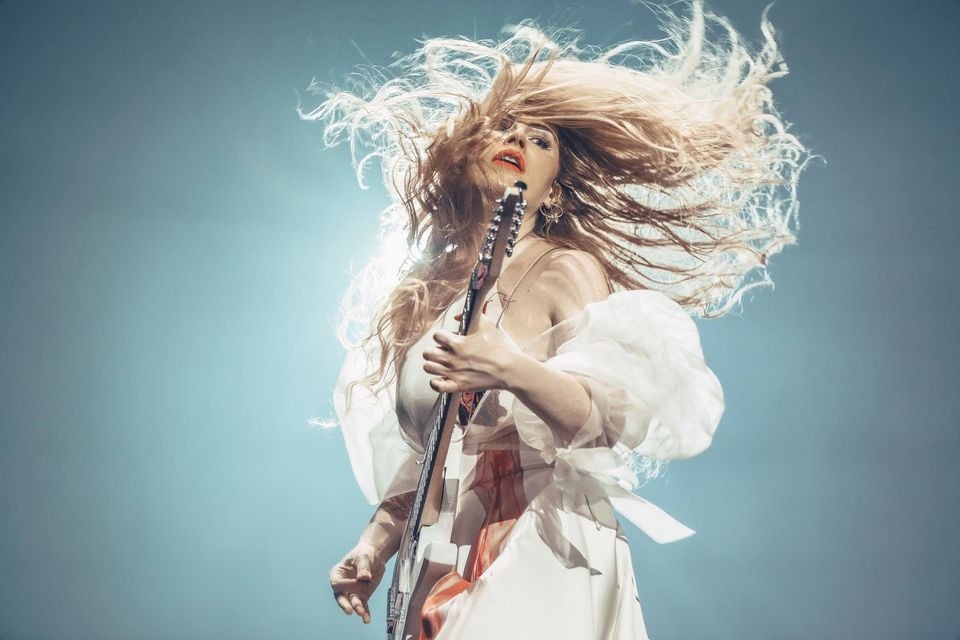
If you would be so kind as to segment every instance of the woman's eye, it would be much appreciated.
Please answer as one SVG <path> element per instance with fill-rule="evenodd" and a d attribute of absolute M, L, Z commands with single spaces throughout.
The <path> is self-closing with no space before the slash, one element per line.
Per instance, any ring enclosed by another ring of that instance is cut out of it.
<path fill-rule="evenodd" d="M 531 138 L 531 139 L 535 144 L 546 150 L 550 150 L 550 145 L 549 141 L 542 137 L 535 136 Z"/>

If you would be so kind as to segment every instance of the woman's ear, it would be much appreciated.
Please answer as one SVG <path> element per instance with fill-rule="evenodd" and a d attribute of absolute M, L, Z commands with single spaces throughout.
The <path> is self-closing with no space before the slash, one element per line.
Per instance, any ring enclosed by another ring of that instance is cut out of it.
<path fill-rule="evenodd" d="M 543 204 L 548 207 L 553 205 L 562 203 L 562 189 L 560 183 L 555 180 L 543 203 Z"/>

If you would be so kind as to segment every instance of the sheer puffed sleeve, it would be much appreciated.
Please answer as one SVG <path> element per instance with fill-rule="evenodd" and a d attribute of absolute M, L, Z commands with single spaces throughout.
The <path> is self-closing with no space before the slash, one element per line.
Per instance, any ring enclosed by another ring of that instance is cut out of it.
<path fill-rule="evenodd" d="M 725 406 L 719 380 L 705 364 L 695 323 L 678 304 L 659 292 L 638 290 L 613 293 L 607 299 L 587 305 L 580 313 L 553 327 L 525 350 L 548 366 L 574 374 L 589 387 L 592 405 L 589 417 L 570 442 L 561 441 L 549 426 L 515 398 L 511 410 L 521 440 L 540 451 L 545 461 L 555 464 L 555 482 L 562 490 L 594 497 L 607 496 L 620 511 L 658 542 L 670 542 L 690 535 L 694 532 L 632 492 L 640 485 L 628 462 L 632 453 L 659 459 L 690 458 L 709 447 Z"/>
<path fill-rule="evenodd" d="M 526 350 L 539 351 L 545 365 L 577 375 L 590 386 L 592 401 L 591 416 L 570 445 L 576 447 L 601 437 L 610 445 L 618 443 L 639 454 L 658 459 L 687 458 L 704 451 L 710 444 L 724 409 L 723 393 L 719 381 L 705 363 L 696 326 L 679 305 L 661 293 L 652 291 L 628 291 L 611 294 L 606 300 L 588 305 L 581 313 L 554 327 Z M 537 441 L 552 445 L 552 434 L 543 423 L 517 401 L 514 408 L 523 433 L 536 432 Z"/>
<path fill-rule="evenodd" d="M 387 498 L 414 490 L 419 476 L 416 450 L 403 438 L 396 413 L 396 389 L 395 376 L 392 370 L 387 370 L 384 380 L 390 381 L 373 388 L 360 384 L 353 385 L 347 403 L 347 394 L 350 383 L 363 378 L 370 369 L 375 355 L 361 350 L 352 350 L 348 353 L 334 390 L 334 405 L 355 477 L 366 499 L 373 505 Z"/>

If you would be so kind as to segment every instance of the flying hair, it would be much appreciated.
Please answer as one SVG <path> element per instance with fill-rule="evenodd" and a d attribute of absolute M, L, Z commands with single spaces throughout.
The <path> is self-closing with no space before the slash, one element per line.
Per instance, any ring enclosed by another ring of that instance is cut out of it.
<path fill-rule="evenodd" d="M 745 292 L 773 284 L 766 268 L 771 257 L 796 240 L 798 176 L 811 156 L 776 110 L 768 83 L 788 73 L 765 10 L 761 18 L 762 41 L 751 49 L 726 19 L 708 12 L 695 0 L 687 17 L 663 7 L 656 9 L 665 37 L 654 41 L 629 41 L 604 50 L 581 45 L 572 30 L 546 31 L 529 22 L 507 28 L 501 42 L 440 38 L 424 40 L 418 50 L 386 67 L 360 70 L 346 91 L 311 84 L 323 103 L 300 117 L 321 124 L 326 145 L 349 144 L 360 185 L 378 161 L 392 203 L 382 212 L 382 253 L 355 276 L 341 304 L 340 339 L 350 347 L 362 346 L 372 360 L 367 385 L 388 380 L 410 346 L 464 292 L 492 204 L 489 191 L 471 181 L 470 165 L 498 132 L 517 119 L 544 123 L 557 133 L 560 150 L 559 184 L 565 215 L 554 225 L 539 223 L 534 231 L 556 245 L 588 252 L 599 261 L 615 289 L 654 289 L 672 298 L 693 316 L 720 317 L 739 305 Z"/>

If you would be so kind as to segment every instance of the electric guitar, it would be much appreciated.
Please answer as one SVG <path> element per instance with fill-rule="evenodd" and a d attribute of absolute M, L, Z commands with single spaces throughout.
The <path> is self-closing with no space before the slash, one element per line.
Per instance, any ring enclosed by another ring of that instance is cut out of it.
<path fill-rule="evenodd" d="M 461 425 L 466 425 L 478 394 L 441 394 L 438 411 L 424 449 L 420 478 L 395 563 L 392 583 L 387 594 L 387 640 L 418 640 L 420 633 L 420 613 L 426 596 L 437 580 L 457 567 L 459 548 L 451 539 L 453 520 L 456 511 L 459 486 L 459 472 L 447 474 L 446 465 L 453 432 L 458 419 Z M 476 305 L 485 299 L 497 282 L 505 254 L 510 257 L 517 239 L 526 203 L 522 195 L 527 186 L 518 180 L 513 187 L 508 187 L 497 205 L 476 265 L 472 273 L 460 322 L 458 334 L 465 335 L 473 333 L 478 326 Z"/>

